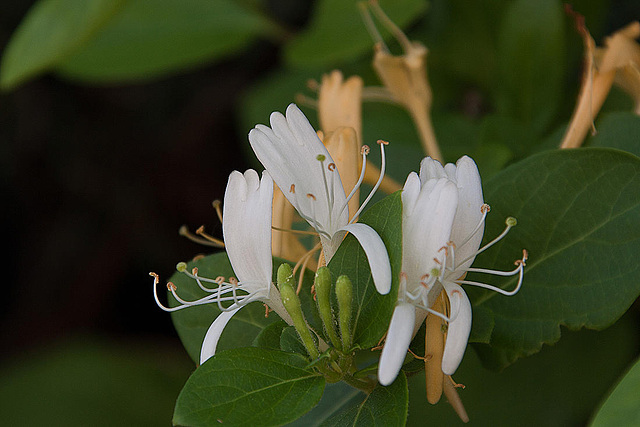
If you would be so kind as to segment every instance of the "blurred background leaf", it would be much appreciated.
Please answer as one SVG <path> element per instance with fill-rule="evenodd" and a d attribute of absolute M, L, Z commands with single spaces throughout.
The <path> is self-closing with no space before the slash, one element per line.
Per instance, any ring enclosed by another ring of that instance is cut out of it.
<path fill-rule="evenodd" d="M 629 426 L 640 424 L 640 405 L 638 405 L 638 396 L 640 396 L 640 362 L 636 361 L 622 378 L 604 402 L 602 406 L 597 412 L 594 418 L 590 424 L 593 427 L 620 426 L 628 425 Z"/>
<path fill-rule="evenodd" d="M 171 0 L 129 0 L 127 4 L 113 20 L 72 56 L 57 64 L 56 71 L 65 76 L 75 80 L 96 83 L 154 79 L 211 62 L 224 56 L 235 55 L 257 37 L 275 33 L 279 27 L 262 15 L 243 7 L 242 2 L 231 0 L 183 0 L 179 2 Z"/>
<path fill-rule="evenodd" d="M 3 54 L 0 70 L 0 87 L 5 90 L 10 89 L 39 73 L 46 71 L 71 55 L 96 35 L 121 9 L 125 5 L 127 0 L 41 0 L 34 4 L 12 37 Z"/>
<path fill-rule="evenodd" d="M 180 349 L 170 349 L 151 343 L 131 342 L 126 345 L 94 336 L 78 336 L 78 337 L 23 354 L 2 368 L 0 390 L 3 423 L 7 425 L 44 426 L 90 425 L 95 426 L 131 425 L 166 425 L 171 418 L 177 396 L 192 365 Z"/>
<path fill-rule="evenodd" d="M 314 4 L 314 10 L 312 17 L 305 30 L 300 33 L 286 46 L 284 54 L 286 62 L 294 67 L 305 68 L 321 65 L 330 66 L 350 61 L 372 51 L 373 42 L 363 23 L 358 7 L 359 0 L 316 0 Z M 379 4 L 389 16 L 399 27 L 404 28 L 424 12 L 428 4 L 427 0 L 380 0 Z M 385 37 L 389 38 L 388 31 Z"/>

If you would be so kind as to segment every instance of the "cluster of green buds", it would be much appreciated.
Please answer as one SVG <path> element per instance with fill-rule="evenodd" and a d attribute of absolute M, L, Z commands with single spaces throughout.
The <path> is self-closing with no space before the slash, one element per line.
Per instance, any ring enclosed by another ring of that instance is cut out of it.
<path fill-rule="evenodd" d="M 278 268 L 277 277 L 277 285 L 285 308 L 293 321 L 293 325 L 312 362 L 318 371 L 323 374 L 328 382 L 337 382 L 342 380 L 358 388 L 365 390 L 372 388 L 375 384 L 366 379 L 359 379 L 353 375 L 356 371 L 353 356 L 356 349 L 353 345 L 353 337 L 351 328 L 352 314 L 353 288 L 351 280 L 345 275 L 338 277 L 334 287 L 331 278 L 331 273 L 327 267 L 322 267 L 317 270 L 314 281 L 315 297 L 317 307 L 327 341 L 320 337 L 314 337 L 315 333 L 311 331 L 303 313 L 301 302 L 296 291 L 295 281 L 293 271 L 289 264 L 284 263 Z M 337 313 L 332 307 L 332 287 L 334 288 L 335 298 L 337 302 Z"/>

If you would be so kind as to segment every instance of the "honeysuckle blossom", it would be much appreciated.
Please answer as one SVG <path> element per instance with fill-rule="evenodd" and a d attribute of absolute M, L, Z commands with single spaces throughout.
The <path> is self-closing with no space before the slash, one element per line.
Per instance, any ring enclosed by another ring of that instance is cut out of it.
<path fill-rule="evenodd" d="M 291 324 L 290 317 L 284 308 L 278 291 L 272 282 L 271 226 L 273 182 L 268 173 L 264 172 L 261 180 L 255 170 L 248 170 L 243 174 L 237 171 L 232 172 L 229 178 L 224 197 L 222 226 L 225 246 L 228 257 L 237 278 L 230 278 L 226 281 L 221 277 L 214 279 L 199 276 L 196 268 L 188 272 L 184 263 L 178 264 L 178 270 L 195 280 L 200 288 L 210 294 L 195 301 L 186 301 L 179 297 L 175 285 L 170 283 L 166 286 L 180 304 L 169 309 L 160 303 L 157 293 L 158 278 L 155 274 L 154 293 L 156 303 L 164 310 L 169 312 L 204 304 L 217 303 L 222 312 L 209 327 L 203 342 L 200 355 L 201 364 L 215 354 L 218 341 L 229 320 L 243 307 L 252 301 L 263 301 L 283 319 Z"/>
<path fill-rule="evenodd" d="M 333 159 L 307 119 L 295 104 L 289 104 L 285 116 L 278 112 L 272 113 L 270 119 L 271 128 L 260 124 L 249 132 L 249 141 L 256 155 L 278 186 L 303 219 L 307 221 L 318 233 L 326 262 L 331 259 L 347 232 L 354 235 L 367 255 L 376 289 L 383 294 L 389 293 L 391 283 L 391 271 L 386 249 L 379 235 L 371 227 L 354 221 L 371 198 L 378 186 L 375 186 L 360 208 L 349 219 L 348 204 L 362 181 L 365 169 L 364 163 L 368 152 L 364 146 L 362 152 L 363 164 L 362 173 L 352 192 L 347 196 L 344 191 L 340 176 Z M 384 174 L 384 145 L 380 143 L 383 161 L 381 169 Z"/>
<path fill-rule="evenodd" d="M 422 160 L 419 177 L 414 171 L 407 178 L 402 192 L 403 212 L 403 257 L 398 298 L 379 363 L 378 377 L 381 384 L 388 385 L 394 381 L 404 361 L 411 339 L 428 313 L 443 318 L 448 324 L 441 369 L 445 375 L 452 375 L 456 370 L 463 356 L 470 331 L 472 315 L 470 302 L 462 288 L 462 284 L 475 285 L 494 290 L 507 295 L 514 295 L 521 286 L 526 252 L 513 271 L 503 272 L 470 267 L 476 256 L 502 238 L 515 223 L 515 219 L 509 218 L 505 231 L 493 241 L 479 249 L 484 230 L 484 221 L 489 208 L 483 201 L 480 177 L 474 161 L 465 155 L 457 163 L 444 166 L 429 157 Z M 477 272 L 504 275 L 520 275 L 516 288 L 509 292 L 489 285 L 463 280 L 467 272 Z M 450 309 L 449 316 L 432 308 L 436 300 L 443 290 L 448 298 Z"/>

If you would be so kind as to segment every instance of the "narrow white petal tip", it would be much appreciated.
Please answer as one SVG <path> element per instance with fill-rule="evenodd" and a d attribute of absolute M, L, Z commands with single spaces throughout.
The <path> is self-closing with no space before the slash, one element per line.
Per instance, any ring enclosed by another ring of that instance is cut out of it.
<path fill-rule="evenodd" d="M 462 288 L 455 283 L 445 282 L 443 285 L 448 295 L 451 307 L 451 312 L 454 320 L 449 323 L 447 337 L 444 350 L 442 364 L 442 370 L 445 375 L 453 375 L 457 369 L 464 355 L 470 333 L 472 321 L 472 316 L 471 305 L 468 298 Z"/>
<path fill-rule="evenodd" d="M 386 248 L 382 240 L 376 231 L 368 225 L 360 223 L 356 223 L 345 226 L 341 229 L 354 235 L 362 247 L 367 257 L 375 287 L 380 294 L 385 295 L 390 292 L 392 280 L 390 262 Z"/>
<path fill-rule="evenodd" d="M 399 303 L 395 308 L 390 324 L 385 343 L 381 355 L 378 370 L 378 381 L 384 386 L 388 386 L 394 382 L 401 368 L 403 363 L 412 338 L 415 320 L 415 306 L 405 303 Z"/>
<path fill-rule="evenodd" d="M 234 314 L 243 307 L 237 307 L 235 309 L 221 313 L 210 326 L 204 338 L 202 345 L 200 356 L 200 363 L 201 365 L 210 358 L 215 355 L 218 342 L 225 327 Z"/>

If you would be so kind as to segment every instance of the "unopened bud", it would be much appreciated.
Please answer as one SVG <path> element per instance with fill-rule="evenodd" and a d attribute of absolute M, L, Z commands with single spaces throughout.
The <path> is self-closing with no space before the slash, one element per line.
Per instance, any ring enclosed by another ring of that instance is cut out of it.
<path fill-rule="evenodd" d="M 277 283 L 283 305 L 293 321 L 293 325 L 298 333 L 300 338 L 311 358 L 315 360 L 319 357 L 319 353 L 317 349 L 311 333 L 308 328 L 301 307 L 300 300 L 295 289 L 295 281 L 290 264 L 282 263 L 278 269 L 277 276 Z"/>
<path fill-rule="evenodd" d="M 352 344 L 351 329 L 351 317 L 353 297 L 353 287 L 350 280 L 347 276 L 343 275 L 338 278 L 336 284 L 336 293 L 338 302 L 339 316 L 339 327 L 344 351 L 348 351 Z"/>
<path fill-rule="evenodd" d="M 316 271 L 314 286 L 316 294 L 316 300 L 320 316 L 327 334 L 334 346 L 338 347 L 340 343 L 335 326 L 330 300 L 331 282 L 331 275 L 329 269 L 326 267 L 321 267 Z"/>

